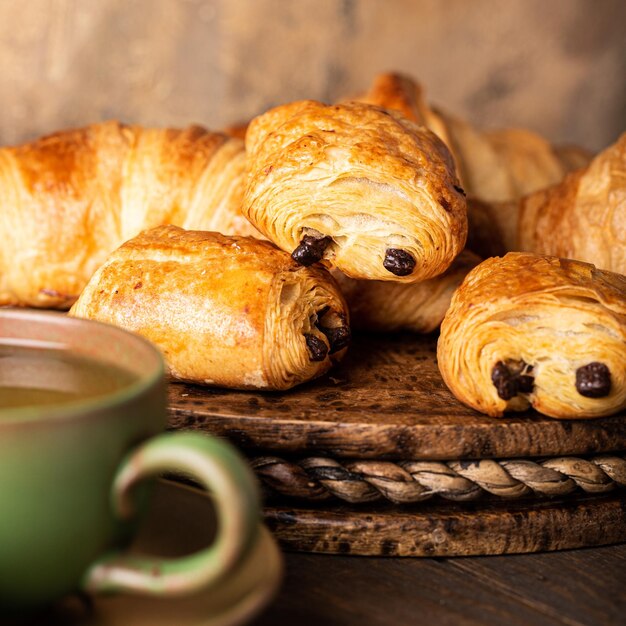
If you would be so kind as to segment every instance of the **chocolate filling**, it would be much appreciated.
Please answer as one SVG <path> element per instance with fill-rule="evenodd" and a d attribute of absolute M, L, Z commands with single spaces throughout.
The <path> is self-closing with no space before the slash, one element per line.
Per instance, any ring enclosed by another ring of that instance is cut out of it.
<path fill-rule="evenodd" d="M 583 397 L 598 398 L 605 397 L 610 394 L 611 386 L 611 376 L 609 368 L 604 364 L 600 362 L 593 362 L 581 367 L 576 370 L 576 389 Z"/>
<path fill-rule="evenodd" d="M 330 344 L 330 354 L 336 353 L 349 345 L 351 338 L 351 332 L 348 326 L 342 326 L 334 328 L 330 328 L 322 326 L 318 326 L 319 330 L 326 336 Z"/>
<path fill-rule="evenodd" d="M 453 188 L 459 193 L 465 197 L 466 195 L 466 193 L 462 187 L 455 185 L 453 185 Z"/>
<path fill-rule="evenodd" d="M 329 306 L 322 310 L 318 312 L 318 319 L 315 324 L 318 329 L 325 335 L 329 342 L 330 346 L 330 354 L 336 353 L 349 345 L 351 338 L 351 331 L 346 322 L 345 316 L 339 313 L 336 314 L 342 324 L 334 327 L 327 326 L 322 323 L 322 320 L 329 310 Z"/>
<path fill-rule="evenodd" d="M 506 365 L 503 361 L 498 361 L 492 370 L 491 379 L 497 391 L 500 398 L 507 401 L 513 398 L 519 393 L 532 393 L 534 386 L 534 377 L 529 373 L 533 371 L 533 367 L 522 360 L 518 361 L 511 361 Z"/>
<path fill-rule="evenodd" d="M 383 267 L 396 276 L 406 276 L 412 273 L 416 264 L 414 257 L 409 253 L 402 249 L 394 249 L 390 248 L 386 250 Z"/>
<path fill-rule="evenodd" d="M 309 266 L 316 262 L 320 261 L 323 257 L 324 252 L 333 239 L 327 236 L 319 238 L 314 237 L 309 235 L 305 235 L 296 249 L 291 254 L 292 259 L 302 266 Z"/>
<path fill-rule="evenodd" d="M 326 357 L 328 353 L 328 348 L 325 342 L 318 337 L 312 334 L 306 334 L 304 335 L 309 352 L 311 361 L 323 361 Z"/>

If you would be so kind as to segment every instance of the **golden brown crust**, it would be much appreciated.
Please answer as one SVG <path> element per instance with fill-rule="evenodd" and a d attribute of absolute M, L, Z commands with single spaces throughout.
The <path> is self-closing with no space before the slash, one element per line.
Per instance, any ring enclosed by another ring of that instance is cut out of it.
<path fill-rule="evenodd" d="M 112 250 L 144 228 L 170 223 L 192 228 L 234 231 L 251 228 L 238 212 L 241 201 L 245 156 L 242 142 L 195 126 L 184 130 L 143 128 L 107 122 L 80 129 L 60 132 L 18 147 L 0 149 L 0 226 L 7 235 L 0 252 L 0 304 L 66 308 L 75 300 L 90 276 Z"/>
<path fill-rule="evenodd" d="M 306 235 L 319 239 L 325 235 L 332 239 L 324 253 L 324 259 L 351 277 L 406 282 L 420 281 L 445 271 L 464 244 L 467 230 L 465 201 L 458 184 L 449 152 L 436 136 L 399 115 L 362 103 L 328 106 L 312 101 L 302 101 L 276 108 L 252 121 L 245 138 L 248 153 L 248 181 L 242 212 L 260 231 L 284 250 L 293 252 Z M 400 249 L 411 255 L 416 263 L 410 274 L 398 276 L 384 267 L 387 249 Z"/>
<path fill-rule="evenodd" d="M 571 258 L 593 263 L 599 268 L 626 274 L 626 133 L 617 142 L 596 156 L 588 167 L 570 173 L 560 184 L 527 196 L 520 201 L 519 212 L 519 249 L 537 253 Z"/>
<path fill-rule="evenodd" d="M 531 406 L 544 414 L 558 418 L 583 418 L 609 415 L 626 407 L 626 277 L 597 269 L 588 263 L 522 253 L 510 253 L 502 258 L 488 259 L 470 272 L 453 297 L 451 305 L 442 324 L 438 348 L 438 364 L 445 382 L 458 399 L 479 411 L 494 416 L 501 416 L 505 410 L 521 411 Z M 577 370 L 592 363 L 602 363 L 610 372 L 610 393 L 602 397 L 584 397 L 577 389 Z M 531 377 L 524 383 L 530 387 L 503 399 L 494 381 L 494 369 L 500 363 Z"/>
<path fill-rule="evenodd" d="M 348 315 L 344 299 L 329 273 L 321 267 L 304 268 L 296 265 L 289 256 L 269 243 L 246 237 L 227 237 L 217 233 L 183 230 L 173 226 L 163 226 L 142 233 L 113 252 L 92 278 L 70 312 L 73 316 L 99 320 L 117 325 L 145 336 L 161 348 L 173 378 L 204 384 L 236 388 L 285 389 L 325 373 L 345 352 L 345 347 L 333 352 L 333 343 L 321 327 L 348 327 Z M 306 337 L 312 334 L 329 352 L 320 360 L 312 360 Z"/>
<path fill-rule="evenodd" d="M 438 328 L 449 306 L 453 293 L 470 270 L 480 262 L 480 258 L 468 250 L 463 250 L 449 268 L 443 274 L 419 283 L 397 283 L 386 281 L 365 281 L 351 279 L 337 271 L 333 273 L 348 303 L 353 328 L 364 331 L 387 332 L 406 330 L 418 333 L 430 333 Z"/>

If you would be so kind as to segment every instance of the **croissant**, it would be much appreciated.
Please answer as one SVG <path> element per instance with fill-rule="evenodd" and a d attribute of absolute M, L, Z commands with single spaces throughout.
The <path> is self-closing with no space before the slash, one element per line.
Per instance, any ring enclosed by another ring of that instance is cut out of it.
<path fill-rule="evenodd" d="M 229 237 L 216 233 L 184 230 L 173 226 L 161 226 L 138 235 L 113 252 L 95 273 L 70 311 L 70 315 L 107 322 L 141 334 L 158 346 L 163 353 L 173 378 L 197 383 L 244 389 L 284 390 L 323 374 L 345 353 L 350 337 L 348 314 L 344 299 L 329 273 L 322 267 L 303 268 L 270 243 L 246 237 Z"/>
<path fill-rule="evenodd" d="M 107 122 L 75 130 L 60 132 L 21 146 L 0 149 L 0 229 L 5 235 L 0 252 L 0 305 L 69 308 L 93 273 L 113 250 L 143 229 L 169 223 L 191 228 L 247 233 L 256 232 L 239 212 L 243 188 L 245 157 L 243 142 L 193 126 L 185 130 L 149 129 Z"/>
<path fill-rule="evenodd" d="M 329 106 L 313 101 L 302 101 L 278 107 L 254 119 L 247 130 L 248 176 L 242 212 L 263 234 L 303 265 L 323 260 L 353 278 L 415 282 L 435 276 L 446 270 L 465 243 L 467 228 L 465 198 L 457 180 L 448 149 L 434 134 L 396 114 L 361 103 Z"/>
<path fill-rule="evenodd" d="M 368 281 L 351 279 L 337 271 L 332 272 L 347 301 L 351 316 L 351 326 L 355 329 L 366 331 L 387 332 L 406 330 L 418 333 L 430 333 L 439 327 L 450 304 L 453 292 L 461 283 L 469 271 L 482 260 L 468 250 L 463 250 L 444 273 L 433 278 L 417 283 L 400 283 L 385 281 Z"/>
<path fill-rule="evenodd" d="M 429 107 L 425 100 L 422 87 L 409 76 L 395 73 L 377 75 L 367 94 L 359 96 L 357 100 L 399 111 L 407 118 L 429 128 L 444 141 L 453 154 L 461 182 L 468 195 L 489 202 L 500 202 L 514 199 L 560 181 L 567 172 L 584 165 L 590 160 L 591 154 L 575 146 L 553 147 L 542 137 L 528 130 L 516 129 L 502 130 L 484 133 L 462 120 L 442 110 Z"/>
<path fill-rule="evenodd" d="M 502 258 L 489 258 L 471 271 L 453 296 L 451 305 L 442 323 L 437 353 L 439 369 L 445 382 L 459 400 L 479 411 L 498 418 L 507 410 L 522 411 L 531 406 L 543 414 L 557 418 L 586 418 L 610 415 L 626 407 L 626 276 L 596 269 L 592 264 L 526 253 L 510 253 Z"/>
<path fill-rule="evenodd" d="M 536 192 L 522 199 L 511 212 L 518 212 L 519 230 L 518 249 L 537 253 L 577 259 L 592 263 L 603 269 L 626 274 L 626 132 L 617 142 L 597 155 L 587 167 L 571 173 L 560 183 L 548 189 Z"/>

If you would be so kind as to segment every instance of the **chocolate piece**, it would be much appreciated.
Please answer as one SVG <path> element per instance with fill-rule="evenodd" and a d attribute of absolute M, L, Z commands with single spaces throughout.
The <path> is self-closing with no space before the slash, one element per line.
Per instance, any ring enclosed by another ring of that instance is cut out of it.
<path fill-rule="evenodd" d="M 320 330 L 328 339 L 330 346 L 330 354 L 336 353 L 349 345 L 351 338 L 351 332 L 349 326 L 343 326 L 332 328 L 317 326 Z"/>
<path fill-rule="evenodd" d="M 599 398 L 608 396 L 611 389 L 611 376 L 609 368 L 604 364 L 600 362 L 593 362 L 581 367 L 576 370 L 576 389 L 582 396 L 592 398 Z"/>
<path fill-rule="evenodd" d="M 518 386 L 516 378 L 512 375 L 506 365 L 501 360 L 493 367 L 491 378 L 493 383 L 497 390 L 499 397 L 504 400 L 509 400 L 518 394 Z"/>
<path fill-rule="evenodd" d="M 302 239 L 298 247 L 291 254 L 292 259 L 302 266 L 309 266 L 316 262 L 320 261 L 323 257 L 324 252 L 332 240 L 328 236 L 317 238 L 306 234 Z"/>
<path fill-rule="evenodd" d="M 339 313 L 334 313 L 339 319 L 342 325 L 334 327 L 326 326 L 321 322 L 330 309 L 330 307 L 326 307 L 318 312 L 316 326 L 327 338 L 330 345 L 330 349 L 329 353 L 332 354 L 341 350 L 349 345 L 351 338 L 351 331 L 346 322 L 345 316 Z"/>
<path fill-rule="evenodd" d="M 328 353 L 328 348 L 325 342 L 318 337 L 312 334 L 304 334 L 311 361 L 323 361 L 326 357 Z"/>
<path fill-rule="evenodd" d="M 500 398 L 506 400 L 510 400 L 519 393 L 532 393 L 534 386 L 534 377 L 529 373 L 533 371 L 533 367 L 522 360 L 518 361 L 511 361 L 508 365 L 499 360 L 492 370 L 491 378 Z"/>
<path fill-rule="evenodd" d="M 534 377 L 529 375 L 519 375 L 516 380 L 517 380 L 519 392 L 524 393 L 531 393 L 534 388 Z"/>
<path fill-rule="evenodd" d="M 394 249 L 390 248 L 386 250 L 383 265 L 388 271 L 397 276 L 405 276 L 411 274 L 415 268 L 416 262 L 413 256 L 409 253 L 402 249 Z"/>

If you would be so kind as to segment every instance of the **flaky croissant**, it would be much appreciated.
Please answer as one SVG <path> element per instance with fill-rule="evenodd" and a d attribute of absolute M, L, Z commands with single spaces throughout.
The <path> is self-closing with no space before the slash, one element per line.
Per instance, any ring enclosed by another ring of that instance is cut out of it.
<path fill-rule="evenodd" d="M 517 198 L 560 181 L 567 172 L 586 164 L 591 158 L 590 153 L 578 147 L 553 147 L 544 138 L 528 130 L 512 129 L 484 132 L 443 110 L 431 108 L 425 100 L 422 87 L 409 76 L 395 73 L 386 73 L 376 77 L 368 92 L 355 99 L 398 111 L 408 118 L 429 128 L 445 142 L 453 154 L 461 182 L 468 195 L 489 202 L 501 202 Z"/>
<path fill-rule="evenodd" d="M 552 187 L 524 197 L 512 211 L 518 210 L 519 230 L 517 249 L 538 253 L 577 259 L 595 264 L 599 268 L 626 274 L 626 132 L 617 142 L 598 154 L 588 166 L 570 174 L 560 183 Z"/>
<path fill-rule="evenodd" d="M 347 301 L 351 316 L 351 324 L 353 328 L 364 331 L 387 332 L 406 330 L 418 333 L 428 333 L 437 329 L 441 323 L 448 308 L 454 291 L 461 283 L 469 271 L 482 260 L 470 251 L 464 249 L 445 272 L 433 278 L 417 283 L 401 283 L 386 281 L 367 281 L 351 279 L 336 270 L 333 273 Z"/>
<path fill-rule="evenodd" d="M 350 338 L 348 314 L 344 299 L 330 274 L 322 267 L 303 268 L 270 243 L 246 237 L 229 237 L 216 233 L 184 230 L 173 226 L 162 226 L 142 233 L 113 252 L 96 272 L 70 311 L 70 315 L 112 323 L 145 336 L 160 348 L 175 379 L 225 387 L 276 390 L 287 389 L 324 373 L 344 354 Z"/>
<path fill-rule="evenodd" d="M 592 264 L 524 253 L 510 253 L 503 257 L 488 259 L 471 271 L 454 295 L 442 325 L 438 346 L 438 365 L 444 381 L 459 400 L 481 412 L 494 416 L 502 416 L 505 411 L 523 411 L 531 406 L 541 413 L 558 418 L 587 418 L 609 415 L 626 407 L 626 276 L 596 269 Z"/>
<path fill-rule="evenodd" d="M 247 130 L 248 177 L 242 212 L 262 233 L 302 264 L 307 265 L 323 259 L 353 278 L 415 282 L 435 276 L 446 270 L 465 243 L 467 229 L 465 200 L 457 179 L 449 152 L 435 135 L 398 114 L 360 103 L 329 106 L 313 101 L 302 101 L 278 107 L 254 119 Z"/>
<path fill-rule="evenodd" d="M 0 305 L 21 305 L 66 308 L 75 300 L 91 275 L 114 249 L 143 229 L 169 223 L 191 228 L 253 234 L 253 229 L 239 213 L 246 154 L 241 141 L 194 126 L 185 130 L 150 129 L 107 122 L 75 130 L 60 132 L 21 146 L 0 149 L 0 232 L 4 233 L 0 254 Z"/>

